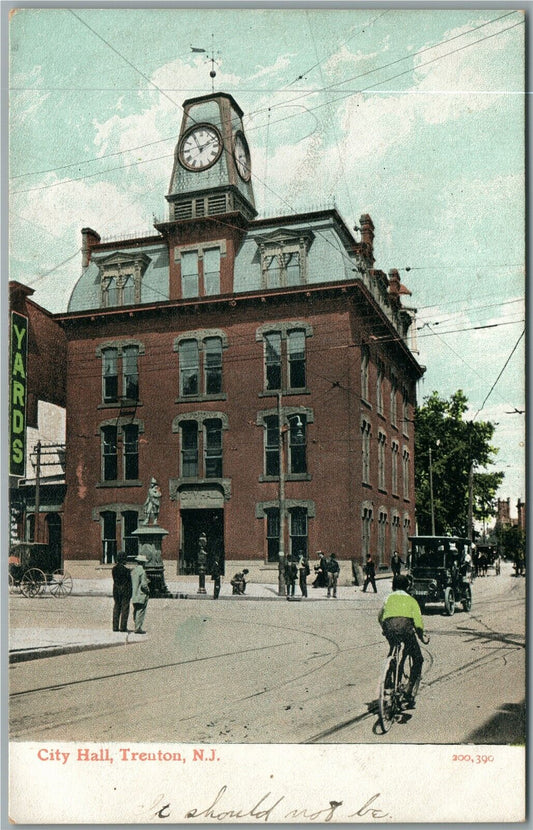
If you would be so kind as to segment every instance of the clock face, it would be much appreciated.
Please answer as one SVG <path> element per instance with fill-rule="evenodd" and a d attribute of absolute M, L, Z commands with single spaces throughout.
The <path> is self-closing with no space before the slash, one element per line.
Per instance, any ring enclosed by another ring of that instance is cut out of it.
<path fill-rule="evenodd" d="M 215 163 L 219 157 L 222 151 L 222 142 L 220 134 L 216 128 L 210 125 L 196 125 L 185 134 L 181 142 L 179 153 L 181 163 L 188 169 L 194 171 L 198 171 L 206 169 Z"/>
<path fill-rule="evenodd" d="M 236 135 L 234 141 L 234 157 L 238 173 L 244 181 L 249 181 L 251 176 L 250 154 L 246 140 L 243 134 L 239 132 Z"/>

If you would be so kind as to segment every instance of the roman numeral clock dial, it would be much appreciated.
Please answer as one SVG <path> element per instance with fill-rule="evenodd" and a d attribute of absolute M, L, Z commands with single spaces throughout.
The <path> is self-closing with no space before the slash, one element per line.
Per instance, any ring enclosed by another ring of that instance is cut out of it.
<path fill-rule="evenodd" d="M 218 131 L 215 127 L 208 125 L 196 125 L 183 136 L 179 152 L 179 158 L 184 167 L 193 171 L 198 171 L 203 170 L 213 165 L 218 159 L 222 151 L 222 142 L 221 137 Z"/>

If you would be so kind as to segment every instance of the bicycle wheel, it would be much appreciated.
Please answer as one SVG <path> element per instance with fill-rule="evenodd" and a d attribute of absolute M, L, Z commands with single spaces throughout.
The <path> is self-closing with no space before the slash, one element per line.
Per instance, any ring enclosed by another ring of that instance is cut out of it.
<path fill-rule="evenodd" d="M 62 598 L 72 593 L 73 581 L 69 573 L 60 569 L 54 571 L 49 580 L 50 593 L 56 598 Z"/>
<path fill-rule="evenodd" d="M 21 593 L 26 597 L 35 597 L 43 592 L 46 582 L 46 577 L 43 571 L 37 568 L 31 568 L 24 573 L 21 580 Z"/>
<path fill-rule="evenodd" d="M 397 660 L 395 654 L 388 655 L 380 685 L 379 696 L 379 719 L 383 733 L 388 732 L 392 725 L 397 713 L 397 693 L 396 689 L 397 673 Z"/>

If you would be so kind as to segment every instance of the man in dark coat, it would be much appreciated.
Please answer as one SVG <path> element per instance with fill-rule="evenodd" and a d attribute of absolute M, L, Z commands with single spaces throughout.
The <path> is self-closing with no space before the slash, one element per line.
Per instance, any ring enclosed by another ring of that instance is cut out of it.
<path fill-rule="evenodd" d="M 365 580 L 364 585 L 362 591 L 365 592 L 369 584 L 371 584 L 375 593 L 377 593 L 377 589 L 375 579 L 375 567 L 374 563 L 370 554 L 368 554 L 366 558 L 366 562 L 364 568 L 365 576 Z"/>
<path fill-rule="evenodd" d="M 340 571 L 340 567 L 337 561 L 335 553 L 331 553 L 329 557 L 326 561 L 326 568 L 328 580 L 327 585 L 327 597 L 329 598 L 332 594 L 333 598 L 337 598 L 337 584 Z"/>
<path fill-rule="evenodd" d="M 395 550 L 391 558 L 391 569 L 394 576 L 399 575 L 401 570 L 401 566 L 405 564 L 399 555 L 398 551 Z"/>
<path fill-rule="evenodd" d="M 127 558 L 125 552 L 119 552 L 117 559 L 117 564 L 112 568 L 113 588 L 113 598 L 114 602 L 113 613 L 113 631 L 119 631 L 126 632 L 127 628 L 132 592 L 132 588 L 131 573 L 125 564 Z"/>
<path fill-rule="evenodd" d="M 214 590 L 213 597 L 215 600 L 219 598 L 221 583 L 221 569 L 218 560 L 214 560 L 212 568 L 211 578 L 214 583 Z"/>

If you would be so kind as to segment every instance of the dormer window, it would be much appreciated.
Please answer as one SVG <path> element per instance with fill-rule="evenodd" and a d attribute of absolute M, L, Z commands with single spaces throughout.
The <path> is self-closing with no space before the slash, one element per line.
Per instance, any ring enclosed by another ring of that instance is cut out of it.
<path fill-rule="evenodd" d="M 305 284 L 307 280 L 307 253 L 314 237 L 313 233 L 309 231 L 292 231 L 281 229 L 270 235 L 261 237 L 257 242 L 260 250 L 261 262 L 262 288 L 267 289 Z"/>
<path fill-rule="evenodd" d="M 101 292 L 101 307 L 110 308 L 133 305 L 141 302 L 142 279 L 150 261 L 149 257 L 142 253 L 133 253 L 118 252 L 106 257 L 93 257 L 99 268 Z"/>

